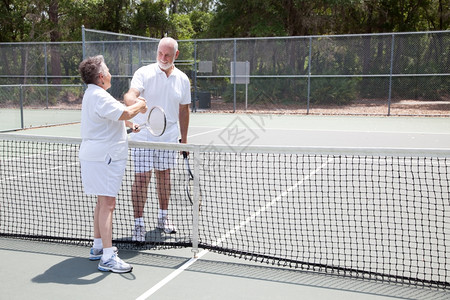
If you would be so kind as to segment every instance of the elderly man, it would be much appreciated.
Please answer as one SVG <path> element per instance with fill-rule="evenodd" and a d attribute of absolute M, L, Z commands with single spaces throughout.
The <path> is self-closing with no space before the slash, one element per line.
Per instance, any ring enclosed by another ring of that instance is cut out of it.
<path fill-rule="evenodd" d="M 190 81 L 184 73 L 175 67 L 174 63 L 179 54 L 178 43 L 172 38 L 167 37 L 160 40 L 157 53 L 157 62 L 140 68 L 135 73 L 132 79 L 129 90 L 124 96 L 125 105 L 134 105 L 140 96 L 146 100 L 149 108 L 156 106 L 162 107 L 166 114 L 167 123 L 165 132 L 159 137 L 153 136 L 146 130 L 131 134 L 130 139 L 136 141 L 143 141 L 177 143 L 180 138 L 182 143 L 187 143 L 187 136 L 189 121 L 189 106 L 191 102 Z M 143 213 L 147 197 L 147 191 L 153 169 L 156 178 L 159 206 L 157 227 L 168 234 L 176 232 L 176 228 L 169 218 L 168 213 L 170 194 L 170 170 L 175 166 L 177 153 L 173 151 L 152 150 L 144 149 L 133 149 L 133 156 L 135 168 L 135 177 L 132 189 L 132 199 L 134 210 L 135 223 L 132 237 L 133 241 L 144 242 L 146 230 L 143 217 Z M 134 123 L 144 124 L 150 109 L 144 114 L 138 114 L 134 119 Z"/>

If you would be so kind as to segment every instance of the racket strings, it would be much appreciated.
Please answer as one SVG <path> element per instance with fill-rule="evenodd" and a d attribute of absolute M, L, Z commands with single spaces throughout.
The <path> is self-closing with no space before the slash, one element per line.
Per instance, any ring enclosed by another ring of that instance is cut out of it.
<path fill-rule="evenodd" d="M 166 126 L 166 116 L 162 108 L 158 107 L 153 107 L 155 108 L 152 108 L 149 114 L 147 122 L 146 127 L 149 130 L 152 135 L 156 136 L 160 136 L 165 132 Z"/>

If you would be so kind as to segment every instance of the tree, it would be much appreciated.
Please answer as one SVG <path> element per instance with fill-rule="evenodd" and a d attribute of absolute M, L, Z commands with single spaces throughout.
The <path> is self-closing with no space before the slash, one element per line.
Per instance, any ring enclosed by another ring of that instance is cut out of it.
<path fill-rule="evenodd" d="M 418 0 L 414 1 L 394 0 L 364 0 L 360 1 L 350 0 L 259 0 L 251 1 L 229 0 L 220 0 L 217 5 L 208 33 L 209 37 L 280 36 L 287 35 L 292 36 L 305 35 L 341 34 L 418 31 L 435 30 L 444 30 L 449 28 L 449 2 L 442 0 Z"/>
<path fill-rule="evenodd" d="M 438 30 L 445 30 L 450 28 L 449 0 L 418 0 L 414 1 L 392 0 L 257 0 L 250 1 L 234 0 L 58 0 L 35 0 L 31 1 L 11 0 L 0 0 L 0 42 L 17 41 L 77 41 L 81 39 L 81 24 L 94 29 L 156 37 L 160 37 L 169 31 L 174 35 L 185 36 L 182 31 L 194 30 L 193 37 L 215 37 L 290 36 L 307 35 L 367 33 Z M 173 15 L 189 15 L 190 22 L 183 22 L 175 26 L 172 22 L 179 19 Z"/>
<path fill-rule="evenodd" d="M 280 14 L 283 5 L 282 1 L 270 0 L 240 1 L 238 0 L 221 0 L 217 5 L 217 9 L 211 22 L 208 37 L 238 37 L 261 36 L 275 36 L 286 35 L 284 23 L 284 15 Z"/>
<path fill-rule="evenodd" d="M 212 0 L 184 0 L 180 1 L 177 1 L 177 11 L 174 13 L 184 14 L 188 14 L 188 15 L 194 12 L 212 12 L 214 5 L 216 1 Z"/>
<path fill-rule="evenodd" d="M 155 2 L 147 0 L 148 1 L 143 1 L 137 6 L 134 14 L 131 20 L 131 33 L 144 36 L 156 38 L 162 38 L 169 28 L 169 21 L 166 12 L 167 4 L 163 1 L 157 1 Z"/>
<path fill-rule="evenodd" d="M 176 39 L 183 40 L 188 40 L 193 38 L 194 32 L 191 22 L 191 21 L 188 15 L 179 14 L 175 14 L 171 16 L 172 30 L 172 32 L 168 32 L 170 36 Z"/>
<path fill-rule="evenodd" d="M 23 41 L 27 32 L 29 31 L 30 24 L 29 21 L 27 23 L 26 17 L 30 10 L 30 4 L 25 1 L 17 0 L 1 0 L 2 4 L 0 6 L 0 42 L 16 42 Z"/>
<path fill-rule="evenodd" d="M 50 41 L 55 42 L 60 41 L 61 34 L 58 26 L 59 22 L 59 0 L 50 0 L 49 4 L 48 9 L 49 20 L 50 24 L 54 26 L 55 30 L 50 30 Z M 52 75 L 57 76 L 61 76 L 61 58 L 60 53 L 58 47 L 51 46 L 50 53 L 51 65 L 51 69 Z M 60 84 L 62 79 L 57 77 L 53 80 L 55 84 Z"/>
<path fill-rule="evenodd" d="M 209 24 L 210 24 L 213 17 L 212 13 L 203 11 L 193 10 L 189 15 L 190 20 L 193 28 L 194 33 L 192 37 L 193 38 L 205 38 L 209 28 Z"/>

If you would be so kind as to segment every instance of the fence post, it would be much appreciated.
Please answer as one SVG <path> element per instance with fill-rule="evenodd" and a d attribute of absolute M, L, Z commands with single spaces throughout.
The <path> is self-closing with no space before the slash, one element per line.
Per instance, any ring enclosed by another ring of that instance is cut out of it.
<path fill-rule="evenodd" d="M 23 85 L 19 85 L 20 91 L 20 111 L 21 119 L 20 117 L 21 121 L 21 129 L 24 129 L 24 120 L 23 103 Z"/>
<path fill-rule="evenodd" d="M 132 65 L 133 59 L 133 55 L 132 51 L 133 43 L 131 35 L 129 38 L 129 65 L 130 63 L 129 71 L 129 75 L 132 76 L 133 76 L 133 63 Z"/>
<path fill-rule="evenodd" d="M 86 51 L 85 34 L 85 28 L 83 24 L 82 26 L 82 59 L 83 61 L 86 57 Z M 86 89 L 87 87 L 87 86 L 83 81 L 83 89 Z"/>
<path fill-rule="evenodd" d="M 196 108 L 197 90 L 197 41 L 194 41 L 194 70 L 193 74 L 194 88 L 194 96 L 192 110 L 194 113 L 197 109 Z"/>
<path fill-rule="evenodd" d="M 138 64 L 137 68 L 139 68 L 143 65 L 142 62 L 142 42 L 140 41 L 139 40 L 138 45 L 139 45 Z"/>
<path fill-rule="evenodd" d="M 82 26 L 82 60 L 84 60 L 86 56 L 86 51 L 85 47 L 86 49 L 85 40 L 85 28 L 83 24 Z"/>
<path fill-rule="evenodd" d="M 48 86 L 48 68 L 47 63 L 48 65 L 47 54 L 47 45 L 48 44 L 44 43 L 44 63 L 45 75 L 46 93 L 46 107 L 48 110 L 49 103 Z"/>
<path fill-rule="evenodd" d="M 309 114 L 310 98 L 310 92 L 311 74 L 311 65 L 312 47 L 312 37 L 310 37 L 309 40 L 309 49 L 308 68 L 308 75 L 307 94 L 307 114 Z"/>
<path fill-rule="evenodd" d="M 394 50 L 395 36 L 396 35 L 392 34 L 391 49 L 391 53 L 390 68 L 389 85 L 388 104 L 388 114 L 386 115 L 390 116 L 391 101 L 392 89 L 392 82 L 393 66 L 394 54 Z"/>
<path fill-rule="evenodd" d="M 234 96 L 233 105 L 233 112 L 236 112 L 236 69 L 237 51 L 237 41 L 238 40 L 234 39 L 234 48 L 233 59 L 234 63 L 233 74 L 232 73 L 233 79 L 233 98 Z"/>

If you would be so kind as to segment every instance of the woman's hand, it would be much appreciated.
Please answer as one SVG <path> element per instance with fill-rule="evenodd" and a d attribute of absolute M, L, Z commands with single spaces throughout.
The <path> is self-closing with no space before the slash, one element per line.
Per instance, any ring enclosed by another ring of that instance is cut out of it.
<path fill-rule="evenodd" d="M 141 132 L 140 131 L 140 129 L 139 124 L 133 123 L 132 124 L 131 128 L 133 133 Z"/>

